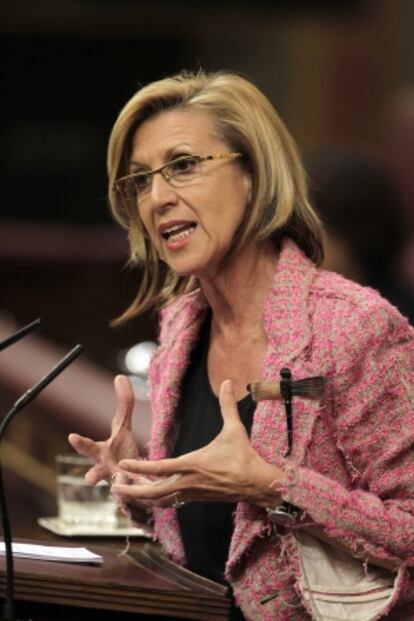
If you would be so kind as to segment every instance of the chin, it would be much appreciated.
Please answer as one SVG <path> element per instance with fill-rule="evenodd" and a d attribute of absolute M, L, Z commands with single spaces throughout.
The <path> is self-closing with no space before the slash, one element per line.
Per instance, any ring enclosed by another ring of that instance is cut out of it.
<path fill-rule="evenodd" d="M 196 265 L 192 263 L 188 263 L 188 262 L 180 264 L 171 262 L 169 265 L 170 269 L 178 276 L 183 277 L 189 277 L 193 276 L 198 277 L 205 272 L 205 266 Z"/>
<path fill-rule="evenodd" d="M 181 277 L 186 277 L 188 278 L 192 276 L 196 276 L 198 275 L 198 271 L 190 268 L 184 269 L 186 268 L 179 268 L 170 266 L 172 271 L 178 276 Z"/>
<path fill-rule="evenodd" d="M 163 257 L 163 259 L 167 264 L 168 266 L 176 275 L 184 277 L 193 275 L 195 270 L 196 272 L 199 267 L 199 261 L 195 260 L 195 259 L 188 256 L 167 256 L 169 255 Z"/>
<path fill-rule="evenodd" d="M 210 257 L 192 256 L 183 257 L 169 257 L 170 260 L 166 261 L 169 267 L 177 276 L 184 277 L 189 277 L 193 276 L 198 278 L 203 277 L 208 277 L 209 274 L 214 274 L 216 269 L 216 261 L 212 261 Z"/>

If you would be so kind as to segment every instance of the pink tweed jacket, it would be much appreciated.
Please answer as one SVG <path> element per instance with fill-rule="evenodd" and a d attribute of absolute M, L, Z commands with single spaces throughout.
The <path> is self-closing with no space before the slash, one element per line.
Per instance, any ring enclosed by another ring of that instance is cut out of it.
<path fill-rule="evenodd" d="M 281 401 L 263 401 L 257 405 L 250 442 L 264 459 L 284 469 L 288 476 L 283 496 L 303 511 L 302 522 L 319 524 L 329 536 L 345 540 L 361 560 L 368 556 L 396 561 L 400 567 L 393 577 L 392 592 L 380 613 L 365 619 L 414 620 L 414 474 L 414 392 L 413 387 L 414 331 L 403 317 L 377 293 L 346 280 L 338 275 L 317 269 L 289 239 L 284 241 L 262 319 L 268 339 L 268 350 L 263 364 L 262 379 L 278 381 L 281 367 L 289 366 L 295 379 L 323 374 L 327 379 L 327 389 L 322 402 L 295 397 L 293 409 L 293 451 L 286 460 L 287 436 L 285 413 Z M 234 518 L 234 531 L 225 573 L 247 620 L 305 621 L 314 618 L 302 580 L 303 574 L 294 529 L 274 529 L 262 508 L 239 502 Z M 177 432 L 175 414 L 180 393 L 180 383 L 184 375 L 206 311 L 206 302 L 201 292 L 197 290 L 174 301 L 162 311 L 160 345 L 152 361 L 150 375 L 154 421 L 149 450 L 151 459 L 160 459 L 171 455 Z M 175 509 L 155 509 L 155 533 L 173 560 L 182 564 L 186 562 Z M 337 618 L 356 618 L 351 615 Z"/>

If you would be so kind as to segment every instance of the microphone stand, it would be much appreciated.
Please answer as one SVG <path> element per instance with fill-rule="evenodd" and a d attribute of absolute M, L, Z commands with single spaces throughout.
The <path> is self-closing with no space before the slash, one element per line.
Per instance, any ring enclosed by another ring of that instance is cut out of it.
<path fill-rule="evenodd" d="M 14 575 L 11 528 L 7 508 L 6 497 L 3 482 L 1 458 L 0 459 L 0 510 L 6 556 L 6 579 L 5 600 L 3 604 L 3 621 L 16 621 L 14 610 Z M 82 345 L 77 345 L 47 374 L 36 384 L 22 395 L 15 403 L 9 412 L 5 416 L 0 425 L 0 444 L 8 426 L 14 416 L 29 403 L 58 375 L 76 358 L 78 357 L 83 350 Z"/>
<path fill-rule="evenodd" d="M 41 319 L 39 318 L 29 324 L 25 326 L 19 330 L 14 334 L 0 342 L 0 351 L 1 351 L 16 342 L 36 329 L 41 325 Z"/>
<path fill-rule="evenodd" d="M 0 505 L 2 528 L 4 538 L 6 557 L 6 573 L 5 596 L 5 600 L 3 604 L 3 614 L 2 618 L 5 621 L 14 621 L 14 607 L 13 602 L 14 594 L 13 575 L 14 577 L 13 561 L 12 548 L 11 544 L 12 538 L 9 519 L 8 516 L 1 465 L 0 466 Z"/>

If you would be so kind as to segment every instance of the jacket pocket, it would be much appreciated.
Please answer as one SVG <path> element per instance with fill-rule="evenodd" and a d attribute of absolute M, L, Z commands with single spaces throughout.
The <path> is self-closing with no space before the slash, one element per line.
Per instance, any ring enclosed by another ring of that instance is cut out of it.
<path fill-rule="evenodd" d="M 362 561 L 330 545 L 303 531 L 296 531 L 295 536 L 299 553 L 301 573 L 300 580 L 300 590 L 305 607 L 311 610 L 313 619 L 320 621 L 373 621 L 380 618 L 388 609 L 396 589 L 396 582 L 397 574 L 385 569 L 376 566 L 370 565 L 365 569 Z"/>

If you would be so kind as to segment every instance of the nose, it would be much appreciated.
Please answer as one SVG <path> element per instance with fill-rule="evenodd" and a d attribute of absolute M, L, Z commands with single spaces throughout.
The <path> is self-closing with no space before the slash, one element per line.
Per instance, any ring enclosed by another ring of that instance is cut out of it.
<path fill-rule="evenodd" d="M 150 191 L 150 197 L 152 208 L 157 211 L 162 212 L 171 207 L 177 204 L 178 197 L 175 190 L 161 173 L 153 175 Z"/>

